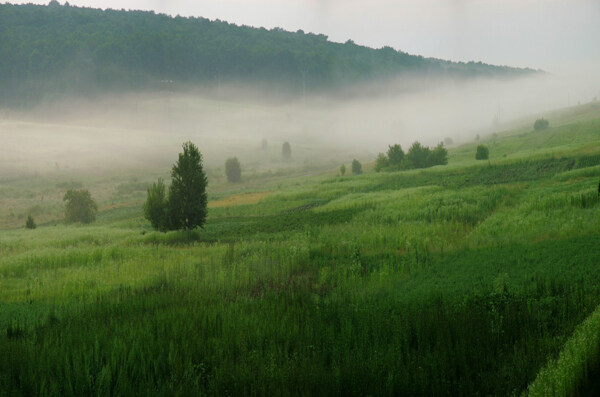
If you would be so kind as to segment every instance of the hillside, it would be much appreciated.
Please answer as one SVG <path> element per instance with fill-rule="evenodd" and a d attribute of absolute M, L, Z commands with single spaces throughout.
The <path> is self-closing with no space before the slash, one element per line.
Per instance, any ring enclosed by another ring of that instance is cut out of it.
<path fill-rule="evenodd" d="M 305 90 L 324 89 L 407 74 L 430 76 L 470 78 L 477 77 L 514 77 L 534 73 L 533 70 L 487 65 L 479 62 L 457 63 L 407 54 L 390 48 L 374 49 L 357 45 L 350 41 L 343 44 L 332 42 L 324 35 L 275 29 L 254 28 L 200 18 L 171 17 L 150 12 L 105 10 L 64 6 L 53 0 L 49 6 L 0 4 L 0 104 L 28 104 L 42 98 L 96 92 L 105 90 L 158 89 L 178 89 L 194 84 L 215 85 L 228 82 L 258 83 L 281 87 L 299 93 Z"/>
<path fill-rule="evenodd" d="M 531 387 L 532 395 L 596 395 L 593 382 L 598 375 L 600 288 L 599 260 L 600 202 L 597 193 L 600 170 L 600 105 L 593 103 L 549 114 L 550 129 L 532 131 L 533 119 L 517 128 L 449 149 L 449 164 L 424 170 L 374 173 L 366 163 L 364 175 L 341 177 L 333 170 L 263 178 L 258 186 L 252 179 L 233 187 L 211 178 L 209 218 L 203 231 L 156 233 L 141 215 L 145 181 L 155 179 L 154 171 L 134 171 L 87 176 L 58 170 L 54 176 L 0 180 L 0 199 L 16 208 L 37 204 L 58 214 L 61 193 L 82 178 L 102 207 L 97 223 L 88 227 L 51 222 L 34 230 L 4 230 L 0 236 L 0 385 L 0 395 L 7 395 L 176 394 L 241 395 L 251 394 L 378 395 L 519 395 Z M 478 143 L 490 146 L 490 161 L 473 159 Z"/>

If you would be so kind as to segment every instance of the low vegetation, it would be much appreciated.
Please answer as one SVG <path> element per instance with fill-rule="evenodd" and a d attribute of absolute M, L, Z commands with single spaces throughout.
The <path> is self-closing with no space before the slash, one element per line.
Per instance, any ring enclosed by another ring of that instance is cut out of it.
<path fill-rule="evenodd" d="M 415 141 L 406 154 L 404 152 L 399 144 L 395 144 L 388 147 L 387 154 L 380 153 L 377 157 L 374 168 L 376 172 L 385 171 L 390 171 L 407 170 L 417 168 L 427 168 L 439 165 L 446 165 L 448 162 L 448 153 L 442 142 L 433 149 L 423 145 Z"/>
<path fill-rule="evenodd" d="M 517 130 L 498 135 L 491 162 L 472 159 L 477 145 L 452 148 L 448 154 L 449 166 L 374 173 L 367 164 L 362 177 L 340 177 L 334 166 L 328 173 L 263 181 L 259 190 L 246 185 L 213 194 L 203 229 L 160 232 L 140 216 L 142 203 L 100 211 L 96 224 L 78 227 L 61 224 L 3 231 L 0 243 L 0 395 L 88 395 L 92 394 L 209 395 L 285 394 L 340 395 L 596 395 L 599 370 L 598 346 L 600 202 L 597 194 L 600 169 L 600 116 L 596 111 L 589 119 L 553 128 L 554 139 L 519 153 L 523 139 L 538 140 L 536 133 Z M 169 189 L 160 180 L 151 187 L 147 198 L 164 197 Z"/>

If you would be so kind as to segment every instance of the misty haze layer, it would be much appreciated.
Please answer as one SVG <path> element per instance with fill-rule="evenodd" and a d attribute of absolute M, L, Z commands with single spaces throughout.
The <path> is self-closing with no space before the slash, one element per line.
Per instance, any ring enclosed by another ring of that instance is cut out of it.
<path fill-rule="evenodd" d="M 295 98 L 244 87 L 225 86 L 218 90 L 199 90 L 186 93 L 160 92 L 114 96 L 86 102 L 76 101 L 52 102 L 27 112 L 5 111 L 0 120 L 0 132 L 2 141 L 0 169 L 5 173 L 18 170 L 53 171 L 58 167 L 74 169 L 162 166 L 170 163 L 184 141 L 191 140 L 199 145 L 209 167 L 220 167 L 228 156 L 238 156 L 243 163 L 252 163 L 258 169 L 272 169 L 287 165 L 280 162 L 280 147 L 286 140 L 292 144 L 295 164 L 341 162 L 357 157 L 369 161 L 378 153 L 386 150 L 388 144 L 399 143 L 405 148 L 416 140 L 431 146 L 450 136 L 456 143 L 471 141 L 477 134 L 486 135 L 506 129 L 506 123 L 521 118 L 527 123 L 552 109 L 588 102 L 600 95 L 600 82 L 586 78 L 568 81 L 551 75 L 508 82 L 481 79 L 469 82 L 457 81 L 398 80 L 387 85 L 385 90 L 367 86 L 334 95 L 310 96 Z M 260 151 L 262 139 L 267 139 L 270 150 L 266 153 Z"/>

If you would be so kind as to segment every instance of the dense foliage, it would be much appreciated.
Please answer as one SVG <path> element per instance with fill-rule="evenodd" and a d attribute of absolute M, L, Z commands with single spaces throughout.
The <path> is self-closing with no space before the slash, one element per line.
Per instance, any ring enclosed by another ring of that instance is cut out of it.
<path fill-rule="evenodd" d="M 62 200 L 66 202 L 65 207 L 65 222 L 70 223 L 78 222 L 85 223 L 90 223 L 95 221 L 96 214 L 98 209 L 97 205 L 91 197 L 90 192 L 86 189 L 75 190 L 71 189 L 66 192 Z"/>
<path fill-rule="evenodd" d="M 485 160 L 489 159 L 489 149 L 487 146 L 483 145 L 478 145 L 476 150 L 476 154 L 475 156 L 476 160 Z"/>
<path fill-rule="evenodd" d="M 538 131 L 539 130 L 544 130 L 548 128 L 549 128 L 549 121 L 543 118 L 539 118 L 541 119 L 537 119 L 534 123 L 534 130 Z"/>
<path fill-rule="evenodd" d="M 362 165 L 358 160 L 354 159 L 351 164 L 351 170 L 353 175 L 358 175 L 362 174 Z"/>
<path fill-rule="evenodd" d="M 34 229 L 36 228 L 36 224 L 32 216 L 30 215 L 29 214 L 26 220 L 25 227 L 28 229 Z"/>
<path fill-rule="evenodd" d="M 415 168 L 426 168 L 438 165 L 445 165 L 448 161 L 448 153 L 443 144 L 443 143 L 438 144 L 433 150 L 417 141 L 411 146 L 406 155 L 399 144 L 389 146 L 387 154 L 381 153 L 377 156 L 374 169 L 377 173 L 383 170 L 391 171 L 404 170 Z"/>
<path fill-rule="evenodd" d="M 169 230 L 168 213 L 168 202 L 166 196 L 166 188 L 163 180 L 160 177 L 157 182 L 153 183 L 151 187 L 148 188 L 147 193 L 147 198 L 143 207 L 145 218 L 150 221 L 153 228 L 157 230 L 164 231 Z"/>
<path fill-rule="evenodd" d="M 225 165 L 225 171 L 228 182 L 239 182 L 241 179 L 241 165 L 237 157 L 233 157 L 226 160 Z"/>
<path fill-rule="evenodd" d="M 183 152 L 179 154 L 178 160 L 173 166 L 171 173 L 171 184 L 168 190 L 168 197 L 165 197 L 165 186 L 161 178 L 148 189 L 146 201 L 144 205 L 144 215 L 151 223 L 154 228 L 161 231 L 182 229 L 191 230 L 204 225 L 207 214 L 207 197 L 206 188 L 208 183 L 206 175 L 203 169 L 202 156 L 197 147 L 191 142 L 185 142 L 183 146 Z"/>
<path fill-rule="evenodd" d="M 171 17 L 151 12 L 89 9 L 53 3 L 49 6 L 0 4 L 0 100 L 13 103 L 37 100 L 41 93 L 52 96 L 70 93 L 87 93 L 107 89 L 165 88 L 186 87 L 191 83 L 216 84 L 235 81 L 258 82 L 283 85 L 299 93 L 304 89 L 323 88 L 410 72 L 459 77 L 489 76 L 512 77 L 534 72 L 532 70 L 493 66 L 480 63 L 456 63 L 406 54 L 388 47 L 377 50 L 357 45 L 350 41 L 343 44 L 328 41 L 327 36 L 299 31 L 294 33 L 278 29 L 253 28 L 200 18 Z"/>

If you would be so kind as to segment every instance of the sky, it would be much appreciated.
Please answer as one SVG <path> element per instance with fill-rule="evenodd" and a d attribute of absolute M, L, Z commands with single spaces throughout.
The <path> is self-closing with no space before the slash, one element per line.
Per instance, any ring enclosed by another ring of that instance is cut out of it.
<path fill-rule="evenodd" d="M 71 5 L 101 8 L 151 10 L 171 15 L 198 16 L 252 26 L 269 28 L 278 27 L 293 31 L 300 29 L 309 32 L 326 34 L 332 41 L 343 42 L 350 39 L 359 44 L 377 48 L 387 46 L 413 54 L 457 61 L 481 61 L 486 63 L 542 69 L 556 74 L 577 75 L 583 73 L 595 73 L 600 67 L 600 0 L 345 0 L 203 0 L 199 1 L 181 0 L 70 0 Z M 32 1 L 42 5 L 49 1 Z"/>

